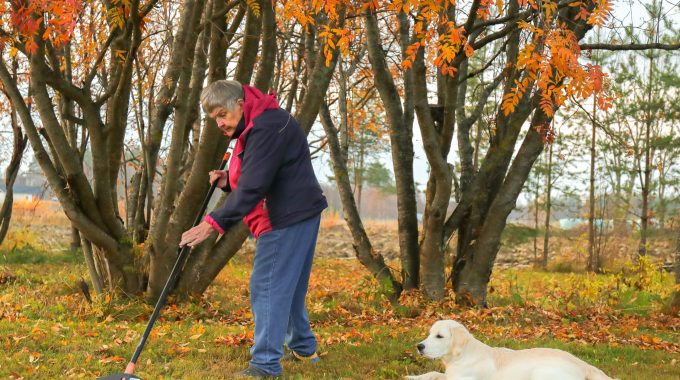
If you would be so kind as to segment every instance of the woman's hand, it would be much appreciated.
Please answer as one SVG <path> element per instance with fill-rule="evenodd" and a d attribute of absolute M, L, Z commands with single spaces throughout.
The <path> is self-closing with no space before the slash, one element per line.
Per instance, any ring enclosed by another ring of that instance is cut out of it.
<path fill-rule="evenodd" d="M 209 181 L 211 185 L 216 181 L 218 181 L 217 183 L 217 187 L 222 189 L 226 187 L 227 186 L 227 182 L 228 176 L 226 171 L 222 170 L 214 170 L 209 172 Z"/>
<path fill-rule="evenodd" d="M 199 244 L 209 237 L 211 233 L 216 230 L 208 223 L 204 221 L 203 222 L 187 231 L 183 233 L 179 246 L 182 247 L 186 246 L 193 247 Z"/>

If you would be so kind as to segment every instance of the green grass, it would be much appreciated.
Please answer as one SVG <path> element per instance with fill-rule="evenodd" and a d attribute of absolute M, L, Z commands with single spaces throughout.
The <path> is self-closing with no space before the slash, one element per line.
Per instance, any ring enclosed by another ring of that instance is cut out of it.
<path fill-rule="evenodd" d="M 467 325 L 476 337 L 487 344 L 514 348 L 551 347 L 564 349 L 599 367 L 612 376 L 624 379 L 677 379 L 677 348 L 679 325 L 677 318 L 664 319 L 658 315 L 659 301 L 643 304 L 647 316 L 616 308 L 607 293 L 616 281 L 613 277 L 512 270 L 494 273 L 489 300 L 493 308 L 483 311 L 458 308 L 449 298 L 441 302 L 425 302 L 415 293 L 402 298 L 405 312 L 393 312 L 371 279 L 356 261 L 317 259 L 312 277 L 308 305 L 323 357 L 318 364 L 284 363 L 284 379 L 398 379 L 407 374 L 417 374 L 440 369 L 440 363 L 419 357 L 414 346 L 426 336 L 429 325 L 437 319 L 455 318 Z M 74 283 L 87 274 L 83 264 L 66 260 L 43 252 L 46 261 L 37 264 L 15 263 L 0 265 L 0 273 L 9 272 L 15 279 L 0 286 L 0 378 L 49 379 L 60 377 L 89 379 L 123 370 L 146 323 L 152 307 L 137 300 L 95 298 L 93 305 L 86 303 Z M 165 308 L 137 365 L 137 374 L 146 379 L 223 379 L 247 365 L 252 325 L 248 307 L 247 281 L 250 270 L 250 257 L 237 256 L 224 270 L 202 299 L 183 305 Z M 667 279 L 654 279 L 644 291 L 663 299 Z M 638 302 L 639 294 L 625 302 Z"/>
<path fill-rule="evenodd" d="M 122 372 L 144 326 L 142 322 L 110 325 L 102 322 L 68 323 L 58 324 L 46 321 L 18 325 L 0 320 L 0 332 L 6 350 L 0 369 L 0 376 L 6 378 L 14 373 L 27 378 L 55 378 L 60 375 L 88 378 L 114 372 Z M 150 339 L 138 365 L 136 373 L 145 379 L 222 379 L 245 366 L 249 358 L 247 345 L 229 347 L 214 341 L 216 337 L 245 333 L 251 326 L 227 326 L 217 323 L 206 324 L 204 335 L 192 340 L 196 321 L 162 324 L 158 329 L 166 334 L 162 337 L 155 336 Z M 393 336 L 389 327 L 370 327 L 361 329 L 371 336 L 371 342 L 355 341 L 322 347 L 323 356 L 321 362 L 314 364 L 284 364 L 285 375 L 282 379 L 396 379 L 408 374 L 418 374 L 438 369 L 439 363 L 418 356 L 414 347 L 425 333 L 415 325 L 412 331 Z M 678 367 L 670 363 L 678 356 L 667 352 L 643 350 L 632 346 L 617 347 L 558 342 L 554 340 L 538 340 L 523 342 L 497 338 L 484 340 L 487 344 L 517 348 L 541 346 L 564 349 L 599 367 L 609 374 L 622 379 L 677 379 Z M 337 332 L 337 328 L 316 328 L 316 334 L 323 339 Z"/>
<path fill-rule="evenodd" d="M 12 248 L 7 250 L 0 250 L 0 265 L 19 264 L 49 264 L 72 263 L 82 263 L 83 261 L 82 253 L 78 252 L 71 252 L 66 250 L 55 252 L 47 252 L 35 248 L 30 245 L 24 245 L 26 246 Z"/>

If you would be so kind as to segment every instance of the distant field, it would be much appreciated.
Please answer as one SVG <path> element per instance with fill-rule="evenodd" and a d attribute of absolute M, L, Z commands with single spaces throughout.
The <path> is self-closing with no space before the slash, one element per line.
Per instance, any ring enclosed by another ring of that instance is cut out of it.
<path fill-rule="evenodd" d="M 6 241 L 0 247 L 0 251 L 30 245 L 35 248 L 51 251 L 57 251 L 70 245 L 70 224 L 57 201 L 40 200 L 35 202 L 20 201 L 15 203 L 11 227 Z M 497 256 L 496 265 L 504 267 L 530 267 L 542 256 L 543 238 L 543 230 L 524 225 L 509 224 L 503 232 L 501 247 Z M 583 227 L 570 230 L 563 230 L 553 227 L 549 252 L 549 269 L 562 272 L 584 271 L 587 255 L 587 233 Z M 321 229 L 317 252 L 319 256 L 334 258 L 355 258 L 350 232 L 341 216 L 336 212 L 326 212 L 322 218 Z M 638 238 L 632 231 L 609 231 L 603 238 L 601 255 L 605 268 L 614 271 L 622 269 L 626 263 L 636 256 Z M 398 260 L 398 227 L 396 221 L 384 220 L 366 220 L 364 223 L 374 248 L 388 260 Z M 676 234 L 670 230 L 650 230 L 649 258 L 656 263 L 672 262 L 675 245 Z M 449 242 L 450 258 L 456 250 L 456 237 Z M 121 203 L 119 208 L 124 214 L 124 207 Z M 534 251 L 534 239 L 538 240 Z"/>

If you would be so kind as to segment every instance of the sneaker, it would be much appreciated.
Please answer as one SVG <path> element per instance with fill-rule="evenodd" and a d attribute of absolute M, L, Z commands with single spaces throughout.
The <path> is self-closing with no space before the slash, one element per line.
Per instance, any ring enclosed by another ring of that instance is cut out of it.
<path fill-rule="evenodd" d="M 271 379 L 280 377 L 278 376 L 274 376 L 269 374 L 262 370 L 252 366 L 248 366 L 247 368 L 241 371 L 235 373 L 232 375 L 236 378 L 247 378 L 266 379 Z"/>
<path fill-rule="evenodd" d="M 286 352 L 281 359 L 281 361 L 290 361 L 317 363 L 320 360 L 320 356 L 316 352 L 309 356 L 303 356 L 299 354 L 292 350 Z"/>

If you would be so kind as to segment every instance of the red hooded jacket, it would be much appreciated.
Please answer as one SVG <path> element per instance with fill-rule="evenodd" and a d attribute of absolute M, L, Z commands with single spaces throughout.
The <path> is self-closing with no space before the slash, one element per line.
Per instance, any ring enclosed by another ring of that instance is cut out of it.
<path fill-rule="evenodd" d="M 268 109 L 276 109 L 280 107 L 273 91 L 266 95 L 254 87 L 243 85 L 244 92 L 243 117 L 245 120 L 245 128 L 240 134 L 236 142 L 231 160 L 230 160 L 228 169 L 229 173 L 229 185 L 232 190 L 236 190 L 241 172 L 241 166 L 246 137 L 249 129 L 253 127 L 253 120 L 263 112 Z M 246 224 L 251 232 L 256 238 L 272 229 L 264 199 L 263 198 L 243 219 L 244 223 Z M 220 227 L 209 214 L 205 219 L 209 223 L 221 233 L 225 233 Z"/>
<path fill-rule="evenodd" d="M 306 133 L 290 113 L 278 107 L 275 97 L 271 94 L 265 95 L 256 89 L 248 86 L 243 86 L 245 95 L 243 108 L 244 114 L 239 123 L 233 137 L 237 141 L 229 168 L 229 186 L 223 190 L 232 192 L 224 204 L 210 213 L 206 220 L 221 233 L 231 225 L 242 220 L 247 224 L 253 234 L 257 237 L 268 231 L 288 227 L 318 214 L 328 206 L 313 169 Z"/>

